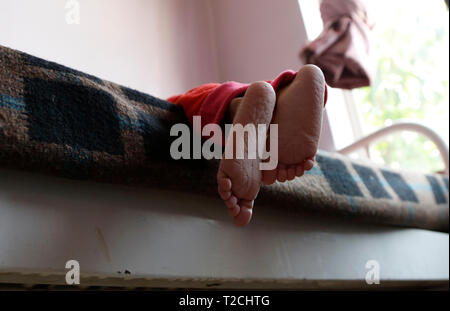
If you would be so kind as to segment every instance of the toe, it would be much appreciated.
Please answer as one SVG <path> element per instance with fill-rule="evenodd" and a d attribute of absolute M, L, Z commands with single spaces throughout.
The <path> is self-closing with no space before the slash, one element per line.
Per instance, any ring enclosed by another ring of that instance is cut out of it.
<path fill-rule="evenodd" d="M 240 208 L 236 203 L 233 208 L 229 208 L 228 211 L 229 216 L 234 217 L 236 217 L 239 213 L 241 209 Z"/>
<path fill-rule="evenodd" d="M 277 180 L 281 182 L 285 182 L 287 177 L 287 173 L 286 169 L 282 168 L 278 170 L 277 179 Z"/>
<path fill-rule="evenodd" d="M 232 185 L 232 184 L 230 179 L 226 177 L 219 177 L 218 180 L 218 184 L 219 188 L 223 190 L 224 191 L 231 191 Z"/>
<path fill-rule="evenodd" d="M 304 166 L 304 170 L 307 171 L 311 170 L 313 168 L 314 164 L 315 163 L 311 160 L 306 160 L 306 161 L 303 166 Z"/>
<path fill-rule="evenodd" d="M 292 180 L 294 179 L 296 174 L 296 170 L 295 166 L 290 167 L 287 171 L 287 180 L 291 181 Z"/>
<path fill-rule="evenodd" d="M 218 180 L 218 192 L 220 196 L 223 200 L 228 200 L 230 197 L 232 193 L 231 192 L 231 188 L 232 184 L 230 179 L 225 177 L 219 177 Z"/>
<path fill-rule="evenodd" d="M 240 211 L 240 207 L 237 203 L 238 201 L 237 199 L 233 194 L 229 199 L 225 201 L 225 205 L 227 206 L 228 210 L 228 214 L 233 217 L 237 216 L 238 215 Z"/>
<path fill-rule="evenodd" d="M 232 195 L 231 191 L 224 191 L 220 188 L 218 188 L 218 192 L 222 200 L 228 200 L 231 196 Z"/>
<path fill-rule="evenodd" d="M 231 195 L 229 199 L 225 200 L 225 205 L 226 205 L 228 209 L 232 209 L 236 206 L 238 201 L 236 197 L 233 195 Z"/>
<path fill-rule="evenodd" d="M 252 209 L 244 206 L 242 206 L 238 215 L 234 218 L 234 222 L 236 225 L 241 227 L 246 225 L 250 222 L 252 215 Z"/>
<path fill-rule="evenodd" d="M 304 172 L 304 169 L 302 163 L 301 165 L 297 165 L 296 170 L 296 176 L 299 177 L 303 176 Z"/>

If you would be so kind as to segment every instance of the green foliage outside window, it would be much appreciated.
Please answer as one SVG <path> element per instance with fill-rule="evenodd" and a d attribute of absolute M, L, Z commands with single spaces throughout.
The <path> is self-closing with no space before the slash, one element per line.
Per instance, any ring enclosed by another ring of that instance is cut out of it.
<path fill-rule="evenodd" d="M 400 120 L 415 121 L 431 127 L 448 143 L 449 137 L 449 15 L 443 0 L 420 1 L 422 0 L 402 1 L 381 0 L 373 2 L 369 12 L 376 13 L 373 51 L 377 60 L 377 72 L 371 87 L 355 90 L 354 94 L 361 116 L 365 134 Z M 370 152 L 374 160 L 388 165 L 425 171 L 442 171 L 444 167 L 436 147 L 422 136 L 406 132 L 393 136 L 387 140 L 373 145 Z"/>

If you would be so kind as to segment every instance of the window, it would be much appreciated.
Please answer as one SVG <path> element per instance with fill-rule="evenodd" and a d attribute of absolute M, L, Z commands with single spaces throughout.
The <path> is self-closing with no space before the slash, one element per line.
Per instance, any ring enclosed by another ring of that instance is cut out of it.
<path fill-rule="evenodd" d="M 421 0 L 401 1 L 379 0 L 366 2 L 369 14 L 374 21 L 372 52 L 377 58 L 376 74 L 371 87 L 356 89 L 350 92 L 341 92 L 339 96 L 345 103 L 332 101 L 327 109 L 337 148 L 343 147 L 358 138 L 400 120 L 408 120 L 423 124 L 435 130 L 449 144 L 449 15 L 444 0 L 425 1 Z M 409 132 L 403 132 L 371 146 L 370 150 L 371 160 L 397 168 L 406 168 L 427 171 L 442 171 L 444 166 L 435 145 L 425 137 Z M 308 14 L 303 14 L 309 38 L 315 38 L 322 28 L 318 9 L 319 1 L 301 1 L 301 10 L 308 10 Z M 347 121 L 342 123 L 342 116 L 335 116 L 336 110 L 341 110 L 345 107 Z M 351 129 L 343 127 L 344 123 L 351 124 Z M 316 11 L 315 16 L 310 16 L 312 11 Z M 304 2 L 310 3 L 306 8 Z"/>

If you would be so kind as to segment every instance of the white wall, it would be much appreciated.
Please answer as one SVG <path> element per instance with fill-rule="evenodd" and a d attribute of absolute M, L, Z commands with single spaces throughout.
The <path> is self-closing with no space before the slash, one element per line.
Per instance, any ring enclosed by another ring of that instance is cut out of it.
<path fill-rule="evenodd" d="M 118 83 L 125 84 L 162 97 L 184 91 L 203 82 L 234 80 L 245 82 L 272 78 L 285 69 L 298 69 L 300 63 L 297 54 L 306 39 L 297 0 L 125 0 L 79 0 L 81 17 L 80 25 L 67 25 L 66 20 L 65 0 L 1 0 L 0 5 L 0 44 L 14 48 L 64 64 Z"/>
<path fill-rule="evenodd" d="M 80 0 L 80 25 L 67 25 L 66 20 L 65 0 L 0 0 L 0 44 L 27 52 L 80 70 L 122 84 L 159 96 L 165 97 L 178 92 L 182 92 L 198 84 L 218 80 L 216 59 L 212 49 L 212 34 L 209 26 L 210 20 L 206 18 L 209 7 L 208 0 Z"/>

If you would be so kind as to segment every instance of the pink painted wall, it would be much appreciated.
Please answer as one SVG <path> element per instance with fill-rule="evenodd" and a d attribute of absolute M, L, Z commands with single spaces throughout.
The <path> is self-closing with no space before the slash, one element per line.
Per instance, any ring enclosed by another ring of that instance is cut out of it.
<path fill-rule="evenodd" d="M 126 0 L 80 0 L 80 25 L 67 25 L 66 20 L 65 0 L 1 0 L 0 5 L 0 44 L 8 46 L 68 65 L 109 80 L 128 85 L 163 97 L 174 93 L 181 92 L 201 83 L 234 79 L 245 82 L 271 78 L 287 68 L 298 69 L 300 64 L 297 55 L 300 46 L 304 44 L 306 37 L 297 0 Z"/>
<path fill-rule="evenodd" d="M 270 0 L 228 0 L 224 1 L 214 0 L 213 12 L 215 24 L 216 44 L 219 62 L 219 76 L 222 81 L 231 80 L 239 80 L 245 82 L 265 79 L 272 79 L 282 71 L 288 69 L 298 70 L 300 63 L 298 56 L 298 50 L 306 43 L 306 33 L 302 23 L 302 18 L 297 0 L 280 0 L 276 1 Z"/>
<path fill-rule="evenodd" d="M 80 25 L 67 25 L 66 20 L 65 0 L 0 0 L 0 44 L 17 49 L 76 68 L 103 78 L 163 97 L 186 90 L 202 83 L 218 80 L 217 65 L 211 42 L 212 38 L 208 0 L 77 0 L 80 4 Z"/>

